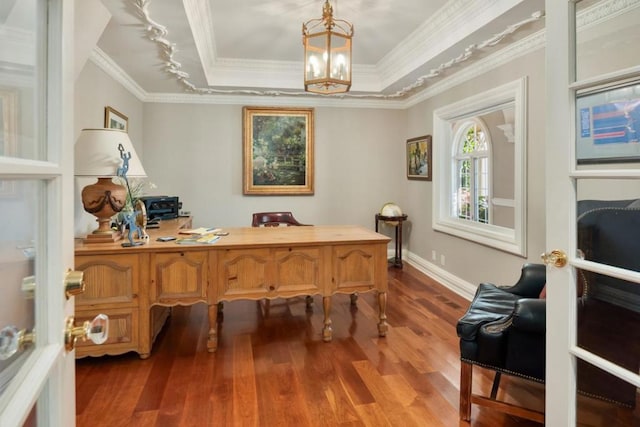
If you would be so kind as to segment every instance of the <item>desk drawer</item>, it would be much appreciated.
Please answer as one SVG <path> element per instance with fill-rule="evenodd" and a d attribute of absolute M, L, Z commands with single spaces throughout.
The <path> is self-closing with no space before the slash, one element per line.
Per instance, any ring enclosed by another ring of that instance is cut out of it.
<path fill-rule="evenodd" d="M 106 354 L 115 355 L 133 351 L 139 352 L 139 326 L 138 309 L 116 308 L 98 311 L 88 310 L 76 310 L 75 325 L 81 325 L 84 321 L 91 320 L 99 313 L 103 313 L 109 316 L 109 328 L 107 341 L 101 345 L 96 345 L 89 341 L 78 340 L 76 344 L 76 357 L 79 358 L 87 356 L 101 356 Z"/>
<path fill-rule="evenodd" d="M 142 268 L 139 255 L 133 254 L 122 255 L 76 256 L 75 261 L 75 269 L 83 271 L 86 288 L 85 292 L 76 297 L 76 307 L 80 309 L 87 306 L 98 307 L 104 307 L 115 303 L 120 307 L 124 305 L 133 307 L 138 305 L 138 298 L 140 279 Z"/>
<path fill-rule="evenodd" d="M 158 303 L 171 305 L 178 301 L 182 304 L 188 304 L 200 301 L 206 301 L 206 294 L 209 277 L 208 270 L 209 266 L 208 259 L 209 251 L 182 251 L 171 253 L 159 253 L 151 255 L 151 285 L 150 304 Z"/>
<path fill-rule="evenodd" d="M 226 250 L 219 253 L 218 268 L 218 295 L 222 298 L 261 298 L 286 297 L 300 295 L 317 294 L 321 293 L 321 271 L 320 266 L 321 250 L 317 248 L 287 248 Z"/>

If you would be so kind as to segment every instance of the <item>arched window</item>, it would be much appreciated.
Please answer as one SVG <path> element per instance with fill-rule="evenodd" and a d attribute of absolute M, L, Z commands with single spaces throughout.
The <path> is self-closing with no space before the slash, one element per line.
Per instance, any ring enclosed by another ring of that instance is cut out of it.
<path fill-rule="evenodd" d="M 458 218 L 488 224 L 490 223 L 490 214 L 491 180 L 490 161 L 491 155 L 490 151 L 491 145 L 489 134 L 481 120 L 474 118 L 468 121 L 463 122 L 455 136 L 453 143 L 454 150 L 452 170 L 455 171 L 454 186 L 455 193 L 452 198 L 452 215 Z"/>
<path fill-rule="evenodd" d="M 527 79 L 524 77 L 436 109 L 433 115 L 433 162 L 433 190 L 432 221 L 433 229 L 526 257 L 526 91 Z"/>

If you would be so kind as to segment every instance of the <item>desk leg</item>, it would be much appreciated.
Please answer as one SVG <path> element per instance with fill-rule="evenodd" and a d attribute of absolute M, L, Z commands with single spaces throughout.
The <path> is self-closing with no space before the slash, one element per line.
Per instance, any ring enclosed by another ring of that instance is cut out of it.
<path fill-rule="evenodd" d="M 386 314 L 387 292 L 378 292 L 379 314 L 379 320 L 380 320 L 378 324 L 379 336 L 384 337 L 386 336 L 388 329 L 388 325 L 386 321 L 387 317 Z"/>
<path fill-rule="evenodd" d="M 332 340 L 332 331 L 330 315 L 331 307 L 331 297 L 324 296 L 323 299 L 324 323 L 324 327 L 322 333 L 322 337 L 324 342 L 328 342 Z"/>
<path fill-rule="evenodd" d="M 217 331 L 217 321 L 219 306 L 218 304 L 210 304 L 208 307 L 209 329 L 208 335 L 207 348 L 209 352 L 215 352 L 217 349 L 218 340 Z"/>

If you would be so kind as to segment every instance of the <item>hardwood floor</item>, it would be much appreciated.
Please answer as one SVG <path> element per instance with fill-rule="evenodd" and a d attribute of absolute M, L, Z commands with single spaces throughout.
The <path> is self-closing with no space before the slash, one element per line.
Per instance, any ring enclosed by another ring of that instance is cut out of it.
<path fill-rule="evenodd" d="M 217 353 L 208 353 L 206 348 L 207 328 L 206 306 L 176 307 L 154 345 L 149 359 L 141 360 L 136 353 L 77 360 L 76 382 L 78 426 L 370 426 L 467 426 L 458 418 L 459 353 L 455 325 L 468 306 L 468 302 L 405 264 L 405 269 L 389 269 L 388 322 L 390 326 L 387 338 L 377 337 L 375 294 L 360 294 L 356 309 L 350 305 L 349 294 L 334 297 L 332 313 L 333 341 L 325 344 L 321 338 L 323 316 L 321 298 L 315 296 L 313 311 L 306 311 L 304 298 L 272 301 L 267 308 L 264 302 L 242 301 L 225 304 Z M 504 376 L 498 397 L 540 408 L 544 400 L 543 386 Z M 471 426 L 537 426 L 541 425 L 473 405 Z M 474 369 L 474 389 L 489 393 L 492 379 L 491 372 Z"/>

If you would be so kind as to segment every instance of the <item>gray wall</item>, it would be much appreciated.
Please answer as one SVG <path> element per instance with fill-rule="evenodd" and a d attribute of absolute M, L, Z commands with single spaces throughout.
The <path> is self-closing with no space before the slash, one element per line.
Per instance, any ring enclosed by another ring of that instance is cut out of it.
<path fill-rule="evenodd" d="M 544 251 L 545 222 L 544 167 L 544 93 L 545 89 L 544 72 L 544 49 L 539 49 L 506 65 L 479 76 L 431 98 L 409 109 L 407 129 L 410 136 L 433 134 L 433 110 L 453 103 L 524 76 L 528 76 L 528 110 L 527 137 L 528 141 L 527 220 L 527 259 L 433 230 L 431 226 L 432 217 L 431 202 L 433 187 L 431 182 L 408 182 L 406 211 L 412 218 L 411 236 L 408 240 L 409 249 L 412 253 L 461 279 L 474 284 L 484 281 L 510 285 L 519 274 L 522 263 L 526 261 L 538 262 L 540 253 Z M 437 259 L 432 261 L 432 253 L 435 249 Z M 445 255 L 445 264 L 441 265 L 441 255 Z M 443 143 L 434 139 L 434 145 Z M 494 164 L 493 168 L 500 168 L 500 164 Z"/>
<path fill-rule="evenodd" d="M 474 285 L 484 280 L 507 284 L 514 281 L 526 259 L 432 230 L 431 226 L 432 182 L 408 180 L 406 176 L 405 142 L 408 138 L 433 133 L 433 110 L 523 76 L 528 75 L 528 260 L 535 261 L 544 249 L 544 87 L 544 50 L 539 50 L 405 110 L 367 109 L 316 107 L 315 112 L 315 194 L 311 196 L 243 196 L 242 188 L 242 105 L 142 103 L 90 62 L 85 67 L 76 83 L 76 128 L 102 127 L 104 107 L 109 105 L 129 116 L 130 135 L 149 177 L 156 186 L 155 194 L 177 195 L 196 220 L 194 225 L 225 227 L 249 225 L 252 211 L 292 210 L 301 222 L 316 224 L 356 224 L 374 228 L 374 215 L 386 201 L 397 202 L 410 217 L 405 226 L 405 244 L 408 256 L 427 267 L 446 272 L 449 276 Z M 78 236 L 86 233 L 86 221 L 94 219 L 83 212 L 78 198 L 76 218 Z M 382 231 L 390 236 L 393 230 L 383 226 Z M 432 250 L 437 252 L 436 261 L 432 260 Z M 441 255 L 445 256 L 445 265 L 440 264 Z"/>
<path fill-rule="evenodd" d="M 158 186 L 158 193 L 179 196 L 184 208 L 193 214 L 195 225 L 225 227 L 250 225 L 252 212 L 279 210 L 291 210 L 300 222 L 316 224 L 358 224 L 373 228 L 375 214 L 385 201 L 394 200 L 402 204 L 404 200 L 404 166 L 405 112 L 400 110 L 321 108 L 315 108 L 315 194 L 302 196 L 246 196 L 242 194 L 242 105 L 162 104 L 154 103 L 144 105 L 144 165 L 150 180 Z"/>

